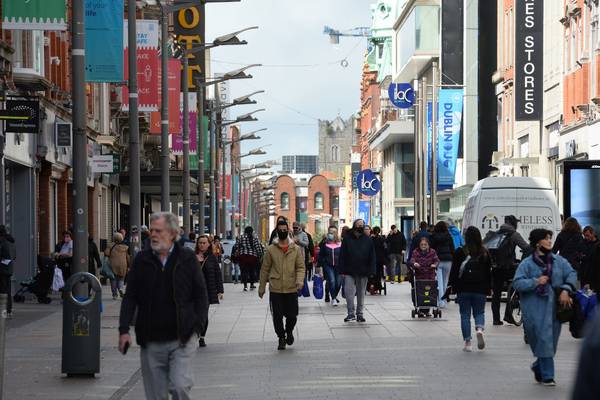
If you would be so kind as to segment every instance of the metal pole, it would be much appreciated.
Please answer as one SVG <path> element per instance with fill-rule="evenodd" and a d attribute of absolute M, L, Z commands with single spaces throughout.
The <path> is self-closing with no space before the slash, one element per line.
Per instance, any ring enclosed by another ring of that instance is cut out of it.
<path fill-rule="evenodd" d="M 161 74 L 162 79 L 161 86 L 162 90 L 161 97 L 161 151 L 160 160 L 161 182 L 161 211 L 170 211 L 170 177 L 169 173 L 170 165 L 169 138 L 169 119 L 168 106 L 169 108 L 168 83 L 168 16 L 161 2 L 161 9 L 161 65 L 162 69 Z M 183 75 L 188 76 L 185 72 Z"/>
<path fill-rule="evenodd" d="M 217 127 L 216 112 L 212 111 L 211 114 L 211 119 L 210 150 L 211 157 L 210 162 L 210 201 L 211 223 L 211 231 L 212 235 L 217 233 L 217 220 L 216 216 L 217 208 L 217 203 L 216 176 L 217 173 L 216 168 L 216 131 Z"/>
<path fill-rule="evenodd" d="M 422 221 L 428 221 L 427 194 L 428 171 L 427 164 L 427 146 L 428 142 L 427 137 L 427 105 L 428 101 L 427 84 L 427 78 L 423 77 L 422 81 L 423 99 L 422 115 L 421 120 L 422 124 L 421 137 L 421 155 L 422 173 L 420 177 L 421 178 L 422 198 L 422 204 L 421 208 L 422 212 Z"/>
<path fill-rule="evenodd" d="M 6 312 L 7 302 L 9 294 L 2 293 L 0 296 L 0 400 L 4 399 L 3 398 L 4 378 L 5 354 L 5 345 L 6 323 L 7 314 Z"/>
<path fill-rule="evenodd" d="M 130 202 L 130 208 L 129 217 L 131 237 L 130 253 L 135 256 L 140 249 L 139 232 L 141 213 L 141 187 L 140 164 L 140 139 L 138 109 L 137 63 L 136 22 L 136 0 L 128 0 L 128 28 L 129 66 L 129 146 Z M 75 1 L 74 4 L 81 2 Z"/>
<path fill-rule="evenodd" d="M 200 120 L 199 126 L 200 130 L 198 137 L 198 197 L 199 219 L 199 234 L 205 234 L 205 212 L 204 208 L 205 198 L 204 182 L 205 174 L 204 160 L 205 156 L 204 133 L 205 132 L 204 119 L 205 110 L 204 109 L 204 88 L 199 84 L 197 84 L 197 107 Z"/>
<path fill-rule="evenodd" d="M 221 235 L 224 240 L 227 234 L 226 221 L 226 216 L 227 212 L 226 205 L 227 205 L 226 198 L 226 159 L 225 155 L 226 149 L 227 144 L 225 138 L 221 134 L 222 154 L 222 184 L 221 190 L 222 194 L 221 203 Z"/>
<path fill-rule="evenodd" d="M 183 61 L 183 71 L 187 72 L 182 76 L 183 96 L 183 133 L 182 137 L 183 147 L 183 217 L 183 224 L 184 234 L 188 235 L 190 231 L 191 205 L 190 204 L 190 170 L 189 155 L 190 151 L 189 146 L 189 97 L 188 76 L 187 71 L 189 62 L 186 54 L 184 54 Z"/>
<path fill-rule="evenodd" d="M 88 223 L 87 160 L 86 107 L 87 101 L 85 91 L 85 41 L 84 18 L 84 5 L 82 1 L 74 1 L 72 7 L 72 63 L 73 145 L 73 213 L 74 243 L 72 273 L 88 271 Z M 86 290 L 80 284 L 75 287 L 75 295 L 83 294 Z"/>
<path fill-rule="evenodd" d="M 435 61 L 432 68 L 433 77 L 432 82 L 432 120 L 431 124 L 432 128 L 431 163 L 431 209 L 430 213 L 431 217 L 431 223 L 435 224 L 437 220 L 437 104 L 438 100 L 437 95 L 437 83 L 438 65 Z"/>
<path fill-rule="evenodd" d="M 415 171 L 414 182 L 414 227 L 416 227 L 420 221 L 420 178 L 419 180 L 420 168 L 419 152 L 420 146 L 420 136 L 419 132 L 421 126 L 420 122 L 421 114 L 421 95 L 422 97 L 420 83 L 417 79 L 413 82 L 417 93 L 415 112 L 415 120 L 414 152 L 414 167 Z"/>
<path fill-rule="evenodd" d="M 2 132 L 0 132 L 0 224 L 5 225 L 6 223 L 6 208 L 5 201 L 6 193 L 5 164 L 4 153 L 6 138 L 4 131 L 4 124 L 2 124 Z"/>

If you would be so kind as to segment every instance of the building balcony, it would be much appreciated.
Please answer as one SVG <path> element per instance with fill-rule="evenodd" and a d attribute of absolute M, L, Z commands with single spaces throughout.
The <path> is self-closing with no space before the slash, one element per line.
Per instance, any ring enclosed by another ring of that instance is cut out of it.
<path fill-rule="evenodd" d="M 394 121 L 389 121 L 380 129 L 372 134 L 370 134 L 368 138 L 370 150 L 382 151 L 387 148 L 396 143 L 410 143 L 414 141 L 414 121 L 410 118 Z"/>

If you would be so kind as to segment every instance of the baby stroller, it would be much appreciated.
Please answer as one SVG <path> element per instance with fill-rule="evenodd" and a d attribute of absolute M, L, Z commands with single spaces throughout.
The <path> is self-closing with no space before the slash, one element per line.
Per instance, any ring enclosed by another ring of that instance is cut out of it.
<path fill-rule="evenodd" d="M 412 292 L 414 308 L 411 312 L 412 318 L 418 317 L 423 318 L 430 316 L 429 311 L 432 309 L 433 318 L 442 318 L 442 312 L 438 307 L 438 285 L 437 280 L 421 280 L 416 278 L 416 275 L 412 269 L 408 272 L 412 275 L 413 280 L 411 282 L 413 286 Z"/>
<path fill-rule="evenodd" d="M 39 303 L 44 304 L 48 304 L 52 301 L 48 294 L 51 287 L 54 275 L 55 263 L 51 258 L 38 255 L 37 259 L 38 273 L 31 279 L 20 283 L 21 287 L 13 297 L 14 301 L 20 303 L 25 302 L 26 294 L 30 293 L 36 296 Z"/>

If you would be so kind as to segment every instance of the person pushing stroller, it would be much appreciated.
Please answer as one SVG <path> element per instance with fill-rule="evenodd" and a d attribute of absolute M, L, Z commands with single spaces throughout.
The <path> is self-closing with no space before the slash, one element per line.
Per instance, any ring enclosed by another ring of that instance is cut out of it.
<path fill-rule="evenodd" d="M 410 269 L 409 275 L 412 275 L 411 284 L 413 285 L 412 290 L 412 297 L 413 303 L 418 310 L 419 317 L 426 317 L 430 316 L 430 312 L 429 308 L 423 307 L 417 302 L 417 285 L 418 281 L 436 281 L 437 267 L 440 261 L 435 250 L 430 247 L 430 240 L 426 237 L 422 237 L 418 243 L 418 247 L 413 250 L 412 257 L 408 262 L 408 266 Z M 432 297 L 437 298 L 437 283 L 435 283 L 435 293 L 432 293 Z M 437 306 L 437 301 L 433 301 L 432 306 Z"/>

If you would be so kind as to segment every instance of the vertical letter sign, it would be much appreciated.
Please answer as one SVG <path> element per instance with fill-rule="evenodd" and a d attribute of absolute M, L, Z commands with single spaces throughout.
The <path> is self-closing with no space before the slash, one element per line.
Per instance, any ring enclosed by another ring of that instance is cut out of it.
<path fill-rule="evenodd" d="M 202 4 L 177 11 L 174 15 L 174 31 L 179 42 L 185 45 L 186 48 L 189 49 L 200 44 L 204 43 L 205 29 L 204 1 Z M 188 60 L 189 65 L 188 70 L 183 72 L 188 74 L 188 81 L 189 89 L 196 89 L 195 81 L 204 75 L 204 64 L 205 60 L 202 52 L 189 55 Z M 181 3 L 186 1 L 179 0 L 175 3 Z"/>
<path fill-rule="evenodd" d="M 516 45 L 515 54 L 515 108 L 517 121 L 537 121 L 542 119 L 543 109 L 543 25 L 544 19 L 543 0 L 516 0 L 515 5 L 515 41 Z"/>

